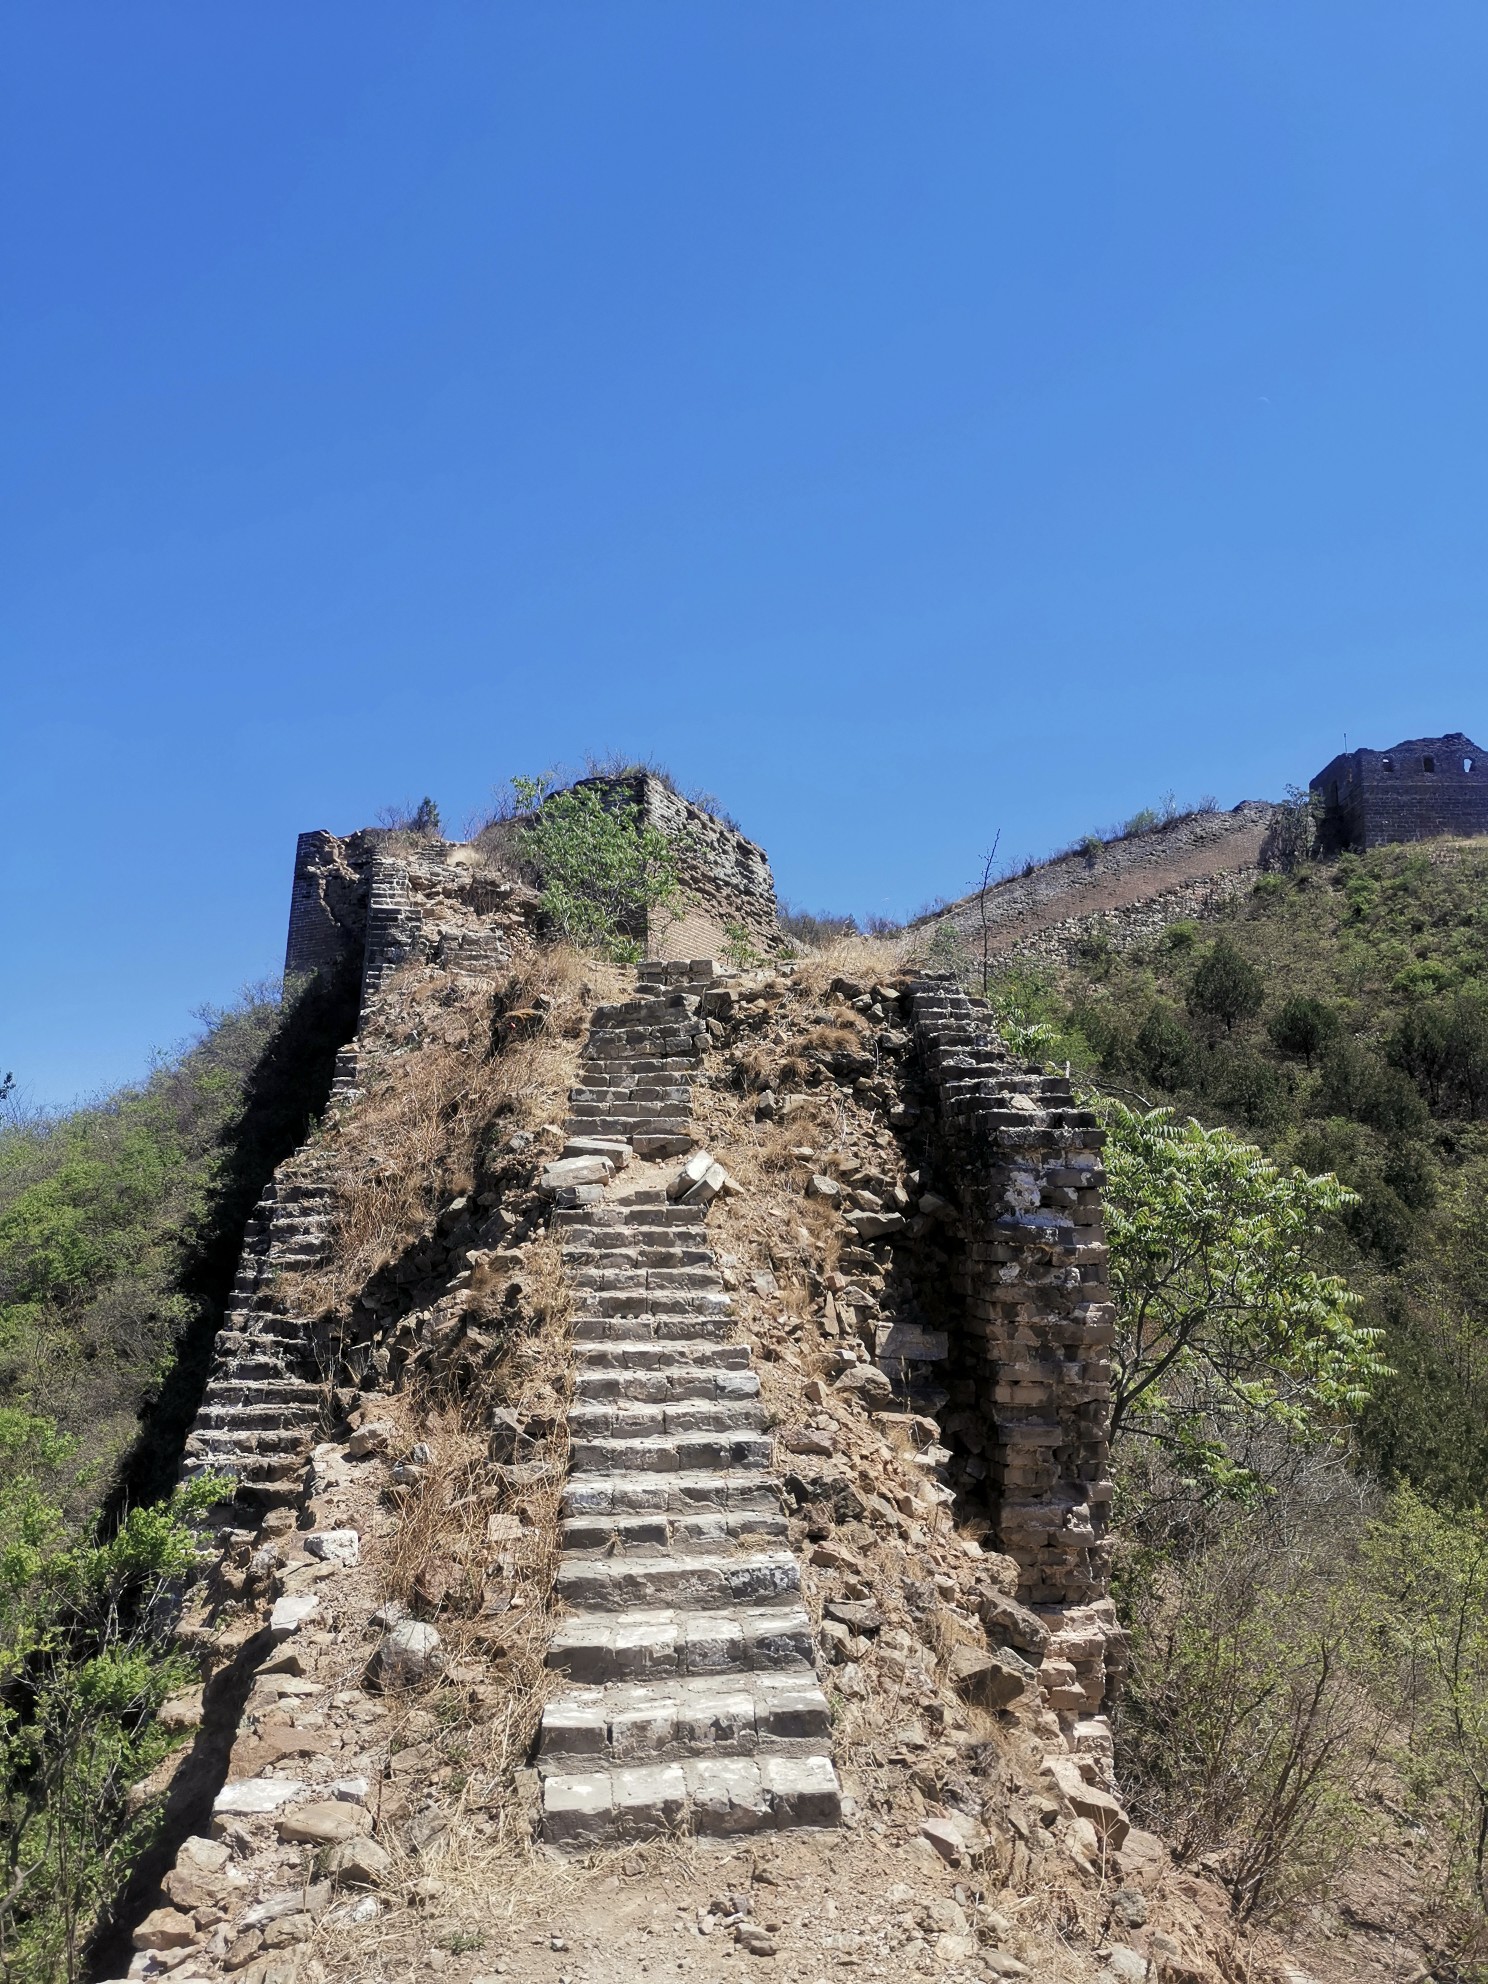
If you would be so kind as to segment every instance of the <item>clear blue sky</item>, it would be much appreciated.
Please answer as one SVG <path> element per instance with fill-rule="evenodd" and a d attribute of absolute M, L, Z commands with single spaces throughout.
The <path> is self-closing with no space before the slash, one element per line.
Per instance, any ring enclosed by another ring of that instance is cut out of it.
<path fill-rule="evenodd" d="M 1343 746 L 1459 727 L 1487 742 L 1488 510 L 1488 11 L 1479 0 L 1138 1 L 505 0 L 223 5 L 12 0 L 0 25 L 1 384 L 0 1059 L 43 1102 L 124 1080 L 188 1029 L 192 1009 L 278 967 L 296 831 L 366 824 L 382 804 L 431 792 L 456 826 L 509 774 L 611 748 L 655 756 L 719 794 L 772 856 L 782 894 L 805 906 L 900 914 L 968 886 L 997 827 L 1006 855 L 1043 850 L 1158 797 L 1277 795 Z"/>

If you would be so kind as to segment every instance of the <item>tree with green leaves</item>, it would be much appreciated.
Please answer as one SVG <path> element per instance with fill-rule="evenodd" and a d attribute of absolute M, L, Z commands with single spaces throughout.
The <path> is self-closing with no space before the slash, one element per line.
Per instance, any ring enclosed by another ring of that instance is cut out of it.
<path fill-rule="evenodd" d="M 1290 996 L 1272 1017 L 1268 1030 L 1272 1044 L 1282 1053 L 1303 1058 L 1310 1071 L 1315 1058 L 1341 1030 L 1341 1019 L 1336 1009 L 1318 998 L 1302 994 Z"/>
<path fill-rule="evenodd" d="M 583 783 L 554 792 L 545 778 L 513 778 L 512 789 L 523 820 L 513 836 L 517 852 L 539 875 L 542 906 L 557 928 L 574 943 L 593 947 L 624 963 L 641 958 L 651 912 L 676 909 L 681 890 L 678 840 L 647 821 L 635 796 L 617 785 Z"/>
<path fill-rule="evenodd" d="M 1204 1018 L 1223 1025 L 1226 1033 L 1232 1032 L 1236 1023 L 1252 1017 L 1259 1012 L 1264 1001 L 1265 982 L 1262 974 L 1226 936 L 1221 935 L 1196 969 L 1188 991 L 1187 1001 L 1190 1011 Z"/>
<path fill-rule="evenodd" d="M 1112 1356 L 1112 1443 L 1151 1448 L 1206 1494 L 1250 1488 L 1253 1474 L 1243 1455 L 1259 1430 L 1268 1427 L 1305 1442 L 1325 1435 L 1341 1415 L 1357 1411 L 1387 1372 L 1378 1351 L 1379 1331 L 1357 1320 L 1358 1299 L 1340 1277 L 1318 1272 L 1311 1262 L 1322 1223 L 1353 1200 L 1335 1178 L 1284 1170 L 1227 1130 L 1177 1122 L 1168 1110 L 1139 1112 L 1111 1099 L 1101 1105 L 1107 1128 L 1107 1230 L 1118 1327 Z"/>

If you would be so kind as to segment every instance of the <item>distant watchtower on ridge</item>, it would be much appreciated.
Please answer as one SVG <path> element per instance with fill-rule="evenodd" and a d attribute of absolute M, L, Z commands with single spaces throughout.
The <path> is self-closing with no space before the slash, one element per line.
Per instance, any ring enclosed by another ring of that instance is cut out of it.
<path fill-rule="evenodd" d="M 1310 789 L 1324 802 L 1319 835 L 1325 852 L 1360 849 L 1443 836 L 1465 837 L 1488 834 L 1488 755 L 1462 732 L 1408 740 L 1381 751 L 1362 748 L 1336 757 L 1312 779 Z"/>

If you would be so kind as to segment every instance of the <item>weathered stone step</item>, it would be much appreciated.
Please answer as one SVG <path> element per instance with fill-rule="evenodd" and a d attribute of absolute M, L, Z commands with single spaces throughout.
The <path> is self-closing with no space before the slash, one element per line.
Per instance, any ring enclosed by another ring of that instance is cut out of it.
<path fill-rule="evenodd" d="M 687 1552 L 758 1548 L 767 1544 L 784 1544 L 789 1537 L 786 1517 L 768 1504 L 757 1508 L 622 1514 L 574 1515 L 561 1523 L 563 1550 L 568 1553 L 617 1549 L 653 1553 L 659 1550 Z"/>
<path fill-rule="evenodd" d="M 577 1445 L 593 1440 L 642 1441 L 664 1436 L 671 1439 L 701 1434 L 722 1435 L 760 1431 L 765 1415 L 756 1395 L 741 1399 L 721 1400 L 692 1397 L 669 1401 L 599 1400 L 575 1404 L 568 1413 L 570 1440 Z"/>
<path fill-rule="evenodd" d="M 286 1455 L 301 1453 L 307 1445 L 308 1428 L 267 1428 L 223 1426 L 201 1428 L 188 1435 L 185 1448 L 188 1454 L 210 1461 L 214 1455 L 226 1458 L 245 1452 Z"/>
<path fill-rule="evenodd" d="M 646 1287 L 635 1289 L 594 1290 L 580 1289 L 575 1292 L 574 1312 L 576 1317 L 609 1318 L 665 1312 L 717 1318 L 726 1317 L 732 1313 L 731 1298 L 721 1290 L 702 1289 L 693 1291 Z"/>
<path fill-rule="evenodd" d="M 582 1293 L 632 1293 L 637 1291 L 723 1294 L 717 1271 L 710 1266 L 631 1266 L 609 1267 L 573 1263 L 569 1277 L 571 1285 Z"/>
<path fill-rule="evenodd" d="M 298 1403 L 274 1403 L 216 1402 L 209 1391 L 198 1412 L 194 1425 L 202 1432 L 227 1431 L 269 1431 L 309 1426 L 316 1416 L 314 1406 L 305 1406 Z"/>
<path fill-rule="evenodd" d="M 570 1461 L 572 1472 L 700 1472 L 725 1469 L 766 1469 L 771 1465 L 773 1441 L 767 1433 L 745 1430 L 717 1430 L 634 1438 L 612 1435 L 590 1438 L 571 1434 Z"/>
<path fill-rule="evenodd" d="M 677 1367 L 742 1371 L 752 1369 L 748 1345 L 740 1342 L 684 1338 L 660 1341 L 649 1338 L 635 1341 L 605 1340 L 578 1343 L 575 1348 L 579 1374 L 591 1371 L 616 1371 L 649 1372 Z"/>
<path fill-rule="evenodd" d="M 684 1268 L 713 1270 L 717 1282 L 715 1258 L 710 1248 L 691 1244 L 686 1234 L 654 1245 L 621 1244 L 611 1241 L 591 1247 L 568 1240 L 562 1249 L 565 1267 L 581 1272 L 599 1270 Z"/>
<path fill-rule="evenodd" d="M 706 1611 L 660 1607 L 614 1612 L 585 1612 L 557 1622 L 545 1664 L 580 1681 L 596 1684 L 617 1680 L 754 1671 L 805 1670 L 812 1673 L 813 1637 L 809 1618 L 800 1605 L 789 1603 L 758 1607 L 730 1606 Z"/>
<path fill-rule="evenodd" d="M 685 1206 L 668 1203 L 662 1192 L 642 1193 L 638 1191 L 627 1198 L 616 1198 L 594 1206 L 555 1213 L 555 1221 L 563 1231 L 592 1228 L 596 1234 L 623 1231 L 627 1244 L 633 1244 L 633 1235 L 640 1230 L 654 1230 L 659 1233 L 677 1229 L 706 1230 L 706 1209 L 700 1206 Z"/>
<path fill-rule="evenodd" d="M 800 1588 L 800 1569 L 793 1552 L 777 1551 L 666 1553 L 565 1558 L 559 1565 L 555 1588 L 562 1602 L 587 1611 L 620 1613 L 657 1605 L 682 1607 L 690 1611 L 714 1611 L 733 1606 L 763 1607 L 795 1600 Z"/>
<path fill-rule="evenodd" d="M 542 1830 L 546 1842 L 574 1850 L 593 1849 L 662 1834 L 688 1833 L 704 1837 L 740 1837 L 762 1832 L 835 1827 L 841 1822 L 841 1792 L 833 1765 L 826 1755 L 704 1758 L 584 1774 L 544 1775 Z"/>
<path fill-rule="evenodd" d="M 599 1470 L 569 1477 L 562 1499 L 563 1514 L 568 1517 L 642 1514 L 647 1513 L 692 1514 L 705 1512 L 774 1513 L 780 1509 L 779 1482 L 771 1474 L 752 1468 L 734 1470 L 711 1468 L 660 1472 L 618 1468 L 607 1473 Z"/>
<path fill-rule="evenodd" d="M 538 1767 L 543 1774 L 602 1766 L 615 1768 L 701 1755 L 802 1754 L 820 1750 L 830 1736 L 831 1719 L 828 1701 L 813 1679 L 768 1673 L 723 1680 L 708 1677 L 663 1683 L 622 1683 L 573 1689 L 546 1704 L 540 1729 Z"/>
<path fill-rule="evenodd" d="M 602 1342 L 688 1341 L 709 1336 L 723 1338 L 733 1329 L 733 1318 L 729 1315 L 700 1316 L 692 1311 L 582 1316 L 574 1318 L 572 1332 L 576 1346 Z"/>
<path fill-rule="evenodd" d="M 756 1399 L 761 1391 L 758 1376 L 752 1370 L 726 1366 L 693 1366 L 680 1363 L 648 1369 L 614 1369 L 580 1366 L 575 1377 L 576 1397 L 585 1404 L 620 1402 L 635 1406 L 672 1404 L 687 1401 L 739 1401 Z"/>
<path fill-rule="evenodd" d="M 571 1103 L 597 1104 L 608 1107 L 618 1105 L 627 1106 L 642 1102 L 665 1104 L 685 1109 L 690 1101 L 689 1089 L 677 1085 L 639 1080 L 622 1082 L 616 1077 L 610 1084 L 586 1085 L 570 1089 L 568 1098 Z"/>
<path fill-rule="evenodd" d="M 306 1380 L 292 1377 L 277 1369 L 271 1375 L 251 1376 L 234 1369 L 219 1368 L 210 1376 L 205 1392 L 205 1401 L 219 1405 L 275 1404 L 316 1408 L 323 1395 L 320 1386 Z"/>

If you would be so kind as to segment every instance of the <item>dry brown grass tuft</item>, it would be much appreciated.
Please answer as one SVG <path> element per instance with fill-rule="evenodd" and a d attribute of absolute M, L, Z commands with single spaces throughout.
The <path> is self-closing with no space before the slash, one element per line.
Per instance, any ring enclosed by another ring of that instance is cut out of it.
<path fill-rule="evenodd" d="M 891 980 L 913 964 L 922 950 L 929 933 L 903 932 L 886 937 L 844 936 L 819 947 L 803 950 L 792 975 L 795 983 L 818 997 L 824 996 L 836 976 L 851 978 L 867 984 Z"/>
<path fill-rule="evenodd" d="M 332 1245 L 326 1264 L 285 1282 L 285 1295 L 305 1312 L 338 1309 L 417 1239 L 441 1205 L 471 1185 L 479 1138 L 498 1119 L 508 1131 L 538 1129 L 560 1106 L 576 1074 L 592 998 L 610 996 L 620 986 L 614 969 L 565 946 L 545 946 L 496 988 L 478 982 L 459 985 L 410 967 L 381 994 L 364 1043 L 371 1069 L 364 1097 L 326 1132 L 337 1175 Z M 520 1035 L 493 1049 L 497 1012 L 524 1018 Z"/>

